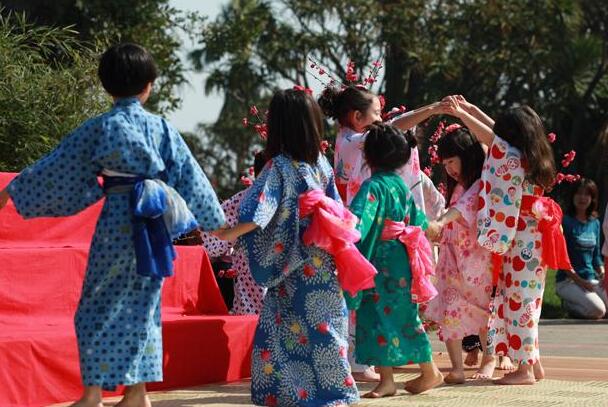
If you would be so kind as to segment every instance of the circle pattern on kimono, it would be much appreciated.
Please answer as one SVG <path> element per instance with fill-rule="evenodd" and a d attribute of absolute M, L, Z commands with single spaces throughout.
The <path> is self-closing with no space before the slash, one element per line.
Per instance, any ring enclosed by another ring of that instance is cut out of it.
<path fill-rule="evenodd" d="M 509 339 L 509 345 L 511 348 L 515 350 L 519 350 L 521 347 L 522 343 L 521 339 L 518 335 L 514 334 L 515 335 L 511 335 Z"/>
<path fill-rule="evenodd" d="M 512 262 L 513 270 L 518 272 L 523 270 L 523 269 L 526 265 L 524 261 L 518 256 L 515 256 Z"/>
<path fill-rule="evenodd" d="M 506 343 L 502 342 L 499 342 L 501 343 L 498 343 L 495 349 L 495 353 L 498 354 L 502 354 L 504 355 L 508 353 L 508 347 Z"/>
<path fill-rule="evenodd" d="M 525 230 L 527 226 L 526 222 L 523 218 L 519 218 L 518 220 L 517 231 L 521 231 Z"/>
<path fill-rule="evenodd" d="M 505 156 L 505 152 L 501 150 L 498 146 L 499 145 L 494 145 L 491 150 L 492 157 L 493 157 L 496 159 L 501 159 Z"/>
<path fill-rule="evenodd" d="M 514 216 L 510 216 L 506 218 L 505 223 L 507 227 L 512 228 L 516 225 L 515 224 L 516 220 Z"/>
<path fill-rule="evenodd" d="M 526 265 L 526 266 L 529 271 L 533 271 L 537 268 L 540 263 L 539 259 L 537 258 L 534 258 L 530 259 Z"/>

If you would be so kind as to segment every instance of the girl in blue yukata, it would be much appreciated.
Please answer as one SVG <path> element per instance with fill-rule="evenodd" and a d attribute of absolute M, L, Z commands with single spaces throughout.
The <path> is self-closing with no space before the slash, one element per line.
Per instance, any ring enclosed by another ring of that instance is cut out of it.
<path fill-rule="evenodd" d="M 119 44 L 106 51 L 101 58 L 98 73 L 104 88 L 115 99 L 111 111 L 87 121 L 63 139 L 56 149 L 18 175 L 0 195 L 0 209 L 11 198 L 20 214 L 25 218 L 73 215 L 105 197 L 105 202 L 93 237 L 81 296 L 75 318 L 75 322 L 84 392 L 82 398 L 72 406 L 102 407 L 102 390 L 112 390 L 119 385 L 126 385 L 127 389 L 119 407 L 145 407 L 150 405 L 144 383 L 162 381 L 162 352 L 160 298 L 163 277 L 171 275 L 175 252 L 170 240 L 179 234 L 199 226 L 205 230 L 217 229 L 224 224 L 224 216 L 217 198 L 206 177 L 177 131 L 162 118 L 149 113 L 141 106 L 148 98 L 157 73 L 153 58 L 146 50 L 136 44 Z M 100 174 L 104 179 L 103 188 L 97 181 Z"/>
<path fill-rule="evenodd" d="M 323 131 L 323 113 L 314 99 L 304 90 L 295 89 L 276 92 L 272 99 L 269 110 L 266 153 L 271 159 L 244 197 L 240 207 L 240 223 L 217 234 L 221 239 L 238 241 L 246 251 L 252 275 L 259 284 L 268 288 L 255 335 L 252 359 L 252 400 L 256 405 L 277 406 L 335 406 L 352 404 L 359 399 L 357 388 L 350 371 L 347 355 L 347 311 L 345 301 L 335 271 L 338 258 L 315 245 L 304 245 L 307 231 L 312 230 L 316 215 L 306 217 L 301 202 L 312 191 L 329 206 L 341 201 L 335 185 L 332 167 L 320 151 L 320 144 Z"/>

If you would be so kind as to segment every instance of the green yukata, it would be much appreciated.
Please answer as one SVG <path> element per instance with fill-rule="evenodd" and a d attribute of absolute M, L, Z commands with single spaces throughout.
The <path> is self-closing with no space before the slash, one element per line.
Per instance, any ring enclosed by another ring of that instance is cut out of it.
<path fill-rule="evenodd" d="M 409 258 L 405 246 L 398 240 L 381 240 L 385 220 L 404 221 L 406 225 L 421 226 L 424 230 L 427 225 L 426 217 L 415 205 L 412 194 L 399 175 L 393 172 L 376 172 L 365 182 L 351 204 L 350 210 L 361 219 L 358 228 L 361 233 L 361 240 L 357 245 L 362 254 L 379 270 L 375 279 L 376 287 L 358 293 L 356 297 L 351 297 L 345 292 L 348 308 L 356 310 L 355 360 L 361 364 L 381 366 L 398 366 L 410 363 L 424 363 L 432 361 L 432 352 L 430 342 L 421 322 L 418 304 L 412 303 L 410 289 L 412 277 Z"/>

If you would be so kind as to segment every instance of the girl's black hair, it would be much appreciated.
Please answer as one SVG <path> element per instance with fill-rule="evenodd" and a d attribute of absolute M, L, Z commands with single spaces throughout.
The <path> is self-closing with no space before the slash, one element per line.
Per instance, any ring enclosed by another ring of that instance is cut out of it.
<path fill-rule="evenodd" d="M 269 159 L 268 159 L 265 151 L 261 151 L 257 153 L 256 153 L 254 157 L 254 162 L 253 166 L 254 172 L 254 176 L 257 177 L 261 171 L 262 171 Z"/>
<path fill-rule="evenodd" d="M 540 186 L 548 191 L 553 186 L 556 172 L 554 159 L 552 150 L 546 136 L 546 132 L 541 119 L 538 115 L 531 107 L 524 105 L 524 106 L 513 108 L 498 117 L 495 122 L 493 129 L 494 133 L 522 152 L 523 165 L 525 169 L 526 177 L 532 183 Z"/>
<path fill-rule="evenodd" d="M 343 89 L 339 89 L 328 85 L 322 93 L 318 100 L 318 102 L 326 116 L 334 119 L 344 126 L 348 125 L 347 120 L 348 113 L 352 111 L 358 111 L 365 113 L 372 104 L 375 96 L 372 92 L 362 87 L 354 86 L 349 86 Z"/>
<path fill-rule="evenodd" d="M 270 103 L 267 123 L 268 127 L 268 134 L 266 150 L 266 154 L 269 159 L 281 154 L 286 154 L 295 160 L 312 164 L 316 164 L 320 153 L 320 144 L 323 137 L 324 126 L 322 110 L 312 96 L 301 90 L 288 89 L 276 91 Z"/>
<path fill-rule="evenodd" d="M 464 188 L 468 189 L 480 178 L 485 158 L 485 154 L 481 145 L 466 127 L 461 127 L 443 136 L 437 143 L 437 151 L 440 161 L 454 157 L 459 157 L 461 162 L 461 176 Z M 449 207 L 451 198 L 458 182 L 448 175 L 447 177 L 447 185 L 446 208 Z"/>
<path fill-rule="evenodd" d="M 413 134 L 410 130 L 404 132 L 397 128 L 380 122 L 376 122 L 368 127 L 367 135 L 364 144 L 364 154 L 367 165 L 374 171 L 394 171 L 402 167 L 409 161 L 412 149 L 417 146 L 417 141 Z"/>
<path fill-rule="evenodd" d="M 591 202 L 589 206 L 586 211 L 587 217 L 597 216 L 598 204 L 598 197 L 599 193 L 597 185 L 592 179 L 586 178 L 582 178 L 572 185 L 568 209 L 567 213 L 574 218 L 576 215 L 576 208 L 574 204 L 574 197 L 579 191 L 583 190 L 587 194 L 591 195 Z"/>
<path fill-rule="evenodd" d="M 147 84 L 154 81 L 158 75 L 157 68 L 154 60 L 150 53 L 144 48 L 136 44 L 130 43 L 122 43 L 110 47 L 101 57 L 98 69 L 98 75 L 105 90 L 111 95 L 115 97 L 129 97 L 138 95 L 144 90 Z"/>

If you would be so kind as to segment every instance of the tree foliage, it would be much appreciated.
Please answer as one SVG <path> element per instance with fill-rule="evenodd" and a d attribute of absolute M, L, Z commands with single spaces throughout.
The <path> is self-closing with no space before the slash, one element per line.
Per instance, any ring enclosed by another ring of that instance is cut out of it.
<path fill-rule="evenodd" d="M 147 48 L 153 55 L 159 68 L 160 76 L 155 83 L 154 93 L 146 106 L 153 111 L 164 113 L 174 110 L 179 107 L 181 101 L 176 90 L 186 83 L 185 68 L 179 56 L 179 51 L 182 44 L 178 34 L 181 30 L 192 31 L 204 19 L 192 13 L 183 13 L 169 5 L 169 0 L 135 0 L 131 1 L 119 0 L 58 0 L 54 1 L 42 0 L 0 0 L 0 4 L 8 10 L 25 12 L 30 20 L 40 26 L 72 26 L 78 33 L 79 38 L 85 41 L 102 41 L 108 44 L 124 41 L 136 42 Z"/>
<path fill-rule="evenodd" d="M 221 89 L 226 95 L 221 115 L 216 126 L 222 124 L 222 136 L 231 139 L 224 149 L 225 154 L 246 150 L 239 143 L 247 144 L 251 142 L 238 127 L 237 112 L 245 113 L 249 102 L 265 97 L 277 87 L 291 86 L 295 83 L 308 85 L 314 79 L 307 73 L 308 57 L 312 56 L 343 77 L 347 59 L 355 60 L 361 76 L 374 59 L 383 57 L 385 69 L 379 88 L 385 95 L 389 106 L 404 104 L 411 108 L 432 102 L 448 94 L 460 93 L 494 115 L 514 105 L 528 103 L 544 117 L 548 130 L 559 134 L 555 147 L 557 156 L 574 148 L 579 153 L 572 170 L 602 177 L 598 180 L 608 191 L 608 174 L 597 172 L 598 161 L 590 162 L 591 148 L 596 143 L 595 153 L 608 155 L 608 145 L 596 142 L 599 129 L 608 116 L 608 3 L 591 0 L 540 0 L 536 1 L 458 0 L 453 1 L 397 0 L 231 0 L 215 21 L 208 22 L 201 33 L 200 47 L 190 55 L 199 69 L 209 72 L 207 89 Z M 226 180 L 235 179 L 235 173 L 228 173 Z"/>
<path fill-rule="evenodd" d="M 93 79 L 96 74 L 96 49 L 82 43 L 72 29 L 39 27 L 27 23 L 22 15 L 0 16 L 0 171 L 19 171 L 53 148 L 62 137 L 88 118 L 98 114 L 110 105 L 110 101 Z"/>

